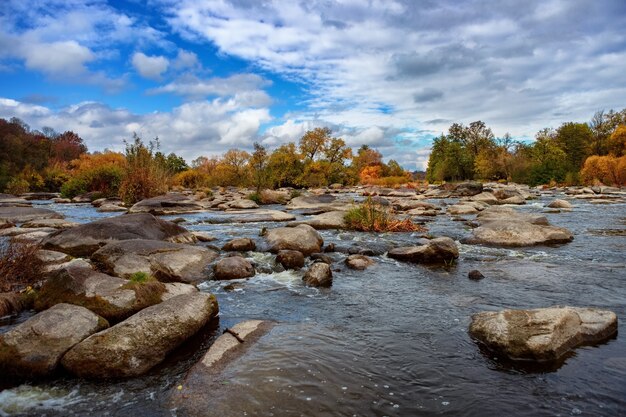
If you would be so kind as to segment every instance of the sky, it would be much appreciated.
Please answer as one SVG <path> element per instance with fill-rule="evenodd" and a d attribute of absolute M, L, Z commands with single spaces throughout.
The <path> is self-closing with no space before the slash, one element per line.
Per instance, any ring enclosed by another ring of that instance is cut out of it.
<path fill-rule="evenodd" d="M 411 170 L 426 168 L 432 138 L 444 133 L 452 122 L 484 121 L 499 136 L 509 133 L 516 139 L 530 139 L 543 127 L 557 127 L 564 121 L 588 122 L 596 111 L 626 108 L 626 0 L 504 0 L 495 2 L 483 0 L 316 0 L 294 1 L 228 0 L 0 0 L 0 118 L 18 117 L 35 129 L 50 127 L 60 132 L 71 130 L 81 135 L 90 150 L 121 150 L 134 133 L 147 140 L 158 136 L 164 153 L 174 152 L 190 161 L 199 156 L 216 156 L 231 148 L 250 149 L 255 141 L 271 149 L 299 138 L 311 128 L 326 126 L 352 146 L 369 145 Z"/>

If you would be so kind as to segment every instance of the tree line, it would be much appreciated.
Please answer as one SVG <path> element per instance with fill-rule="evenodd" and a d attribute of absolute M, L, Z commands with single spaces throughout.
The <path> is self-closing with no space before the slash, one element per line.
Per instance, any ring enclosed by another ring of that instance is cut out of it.
<path fill-rule="evenodd" d="M 597 111 L 589 123 L 565 122 L 555 129 L 545 128 L 536 133 L 534 142 L 528 143 L 513 140 L 509 134 L 497 139 L 483 121 L 472 122 L 467 126 L 457 123 L 452 124 L 447 133 L 433 140 L 432 151 L 428 161 L 427 178 L 430 182 L 469 180 L 505 180 L 533 185 L 555 183 L 572 185 L 584 183 L 600 182 L 604 184 L 626 185 L 626 109 L 619 111 Z"/>

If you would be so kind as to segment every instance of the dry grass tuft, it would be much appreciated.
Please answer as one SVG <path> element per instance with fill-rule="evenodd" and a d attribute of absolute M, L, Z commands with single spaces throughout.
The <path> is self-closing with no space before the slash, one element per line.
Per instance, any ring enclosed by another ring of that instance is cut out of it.
<path fill-rule="evenodd" d="M 44 264 L 36 254 L 39 249 L 38 245 L 14 242 L 11 241 L 0 248 L 0 292 L 19 292 L 33 285 L 41 280 L 43 275 Z"/>
<path fill-rule="evenodd" d="M 345 216 L 346 225 L 348 229 L 359 231 L 378 232 L 421 232 L 426 230 L 425 228 L 412 222 L 410 218 L 399 219 L 391 213 L 391 210 L 376 203 L 369 196 L 361 205 L 348 211 Z"/>

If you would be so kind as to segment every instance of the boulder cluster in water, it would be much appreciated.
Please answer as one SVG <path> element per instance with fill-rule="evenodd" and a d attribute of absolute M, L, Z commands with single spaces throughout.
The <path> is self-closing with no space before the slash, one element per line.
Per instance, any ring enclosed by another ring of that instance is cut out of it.
<path fill-rule="evenodd" d="M 91 204 L 101 212 L 128 212 L 81 225 L 67 220 L 56 211 L 33 206 L 28 199 L 0 194 L 0 236 L 16 241 L 41 245 L 36 255 L 45 265 L 45 273 L 25 302 L 19 294 L 0 294 L 0 307 L 7 305 L 1 315 L 16 313 L 19 308 L 34 308 L 38 313 L 0 335 L 0 370 L 19 379 L 53 375 L 60 367 L 79 377 L 100 379 L 137 376 L 146 373 L 218 315 L 218 304 L 213 295 L 198 291 L 196 285 L 208 279 L 223 280 L 253 279 L 257 273 L 266 273 L 244 254 L 254 251 L 274 254 L 275 271 L 301 270 L 303 286 L 330 288 L 334 279 L 341 279 L 342 268 L 360 271 L 377 267 L 371 256 L 384 256 L 402 262 L 447 267 L 459 261 L 459 246 L 451 237 L 416 235 L 412 246 L 364 244 L 345 247 L 325 243 L 318 230 L 345 229 L 345 213 L 355 206 L 354 193 L 369 196 L 377 204 L 426 225 L 435 216 L 447 215 L 472 228 L 462 243 L 507 247 L 566 244 L 575 238 L 569 230 L 551 225 L 545 215 L 525 213 L 512 208 L 551 190 L 532 189 L 527 186 L 471 183 L 416 189 L 361 187 L 311 190 L 305 195 L 292 197 L 288 190 L 267 191 L 265 196 L 272 209 L 261 208 L 246 197 L 246 190 L 217 190 L 212 197 L 191 192 L 171 193 L 139 202 L 127 209 L 116 199 L 84 200 L 77 198 L 73 203 Z M 470 334 L 478 343 L 513 360 L 553 361 L 561 358 L 579 345 L 602 342 L 617 333 L 617 316 L 610 311 L 582 307 L 551 307 L 536 309 L 477 313 L 471 318 Z M 189 386 L 206 387 L 199 375 L 211 374 L 224 357 L 231 358 L 244 340 L 254 340 L 272 327 L 267 321 L 248 321 L 236 326 L 216 341 L 203 358 L 188 374 Z M 181 215 L 211 211 L 213 223 L 266 223 L 258 239 L 236 237 L 219 248 L 211 244 L 215 237 L 205 232 L 191 232 L 177 222 L 163 220 L 157 215 Z M 576 210 L 577 199 L 605 205 L 624 200 L 626 192 L 610 187 L 580 188 L 563 189 L 568 199 L 555 199 L 543 209 L 549 213 Z M 437 199 L 458 198 L 454 205 L 437 204 Z M 480 271 L 472 271 L 469 278 L 477 280 L 484 278 Z M 58 204 L 72 202 L 49 194 Z M 298 221 L 293 213 L 306 216 Z"/>

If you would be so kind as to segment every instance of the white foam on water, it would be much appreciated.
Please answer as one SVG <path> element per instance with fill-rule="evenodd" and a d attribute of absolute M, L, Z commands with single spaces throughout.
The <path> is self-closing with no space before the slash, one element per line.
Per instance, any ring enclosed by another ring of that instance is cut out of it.
<path fill-rule="evenodd" d="M 80 396 L 77 387 L 71 390 L 54 387 L 35 387 L 26 384 L 13 388 L 4 390 L 0 392 L 0 416 L 4 417 L 16 414 L 47 410 L 62 411 L 71 406 L 79 403 L 84 399 Z"/>

